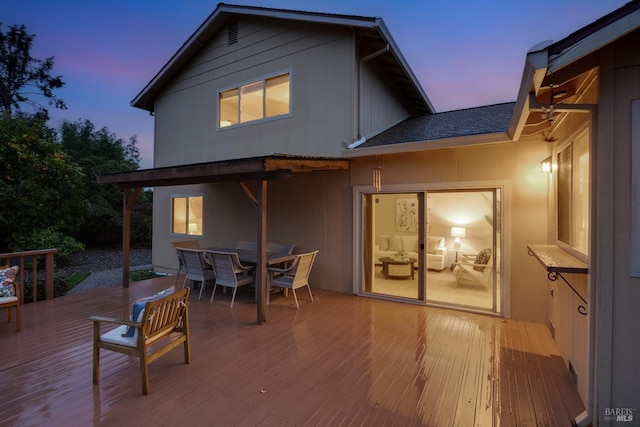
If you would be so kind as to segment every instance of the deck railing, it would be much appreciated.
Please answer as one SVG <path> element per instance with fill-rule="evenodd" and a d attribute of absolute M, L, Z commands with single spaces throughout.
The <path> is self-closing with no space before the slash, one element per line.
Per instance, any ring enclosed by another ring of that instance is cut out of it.
<path fill-rule="evenodd" d="M 18 264 L 20 268 L 19 274 L 19 278 L 23 295 L 21 295 L 21 300 L 24 304 L 24 293 L 25 283 L 24 279 L 25 269 L 25 261 L 31 261 L 33 298 L 33 302 L 37 301 L 38 265 L 38 256 L 44 256 L 45 262 L 45 293 L 46 299 L 54 299 L 54 255 L 59 249 L 44 249 L 42 250 L 35 250 L 0 254 L 0 265 L 16 265 L 15 258 L 19 259 Z"/>

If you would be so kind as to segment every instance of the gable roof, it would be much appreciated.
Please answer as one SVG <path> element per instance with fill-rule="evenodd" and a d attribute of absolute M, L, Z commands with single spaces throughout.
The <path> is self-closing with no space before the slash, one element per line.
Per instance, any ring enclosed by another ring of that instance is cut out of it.
<path fill-rule="evenodd" d="M 162 90 L 191 59 L 201 51 L 209 39 L 221 29 L 233 16 L 242 15 L 342 26 L 355 29 L 358 38 L 371 47 L 363 53 L 363 57 L 375 52 L 387 50 L 378 57 L 383 63 L 384 68 L 391 74 L 396 82 L 404 91 L 403 96 L 410 101 L 418 113 L 427 114 L 436 111 L 406 61 L 381 18 L 299 11 L 260 7 L 231 5 L 219 3 L 215 10 L 199 27 L 144 88 L 131 102 L 132 106 L 153 112 L 155 99 Z"/>

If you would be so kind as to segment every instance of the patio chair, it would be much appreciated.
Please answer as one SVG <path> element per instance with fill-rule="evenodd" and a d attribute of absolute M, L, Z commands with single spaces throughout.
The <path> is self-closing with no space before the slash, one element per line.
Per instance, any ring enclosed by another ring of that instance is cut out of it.
<path fill-rule="evenodd" d="M 201 283 L 199 298 L 200 300 L 207 281 L 211 280 L 215 280 L 215 273 L 211 265 L 205 260 L 203 251 L 197 249 L 177 248 L 185 268 L 185 276 L 182 287 L 184 290 L 187 280 L 192 281 L 192 288 L 196 281 Z"/>
<path fill-rule="evenodd" d="M 491 249 L 487 248 L 478 253 L 478 254 L 473 262 L 461 261 L 455 263 L 454 271 L 456 272 L 456 286 L 463 284 L 479 285 L 485 287 L 490 287 L 491 285 L 493 265 L 492 264 L 492 256 Z"/>
<path fill-rule="evenodd" d="M 225 287 L 229 287 L 233 288 L 233 293 L 231 303 L 232 308 L 235 299 L 236 293 L 238 287 L 254 283 L 253 266 L 245 266 L 240 263 L 237 253 L 207 250 L 206 253 L 216 273 L 216 278 L 210 301 L 211 303 L 214 298 L 216 289 L 218 285 Z"/>
<path fill-rule="evenodd" d="M 270 286 L 280 287 L 286 289 L 291 289 L 295 300 L 296 308 L 299 309 L 299 305 L 295 290 L 304 286 L 307 286 L 312 303 L 313 299 L 308 279 L 315 259 L 319 251 L 315 251 L 309 253 L 297 255 L 295 259 L 290 266 L 286 268 L 268 267 L 267 270 L 269 274 L 268 278 Z M 267 292 L 267 298 L 269 299 L 270 292 Z"/>
<path fill-rule="evenodd" d="M 142 383 L 142 391 L 145 396 L 150 393 L 148 365 L 155 360 L 183 343 L 185 364 L 189 364 L 191 360 L 188 314 L 188 306 L 189 288 L 176 292 L 167 292 L 173 291 L 173 287 L 145 300 L 143 307 L 136 319 L 126 320 L 92 315 L 89 319 L 93 321 L 93 384 L 99 384 L 100 376 L 100 349 L 112 351 L 139 358 Z M 120 326 L 104 334 L 99 333 L 101 323 L 115 324 Z M 129 328 L 135 329 L 131 334 Z"/>
<path fill-rule="evenodd" d="M 4 266 L 0 268 L 0 309 L 4 308 L 8 308 L 8 322 L 11 323 L 12 319 L 12 309 L 15 309 L 16 315 L 16 332 L 20 332 L 20 319 L 21 297 L 21 287 L 19 282 L 15 280 L 16 279 L 19 267 L 16 266 L 12 267 Z"/>
<path fill-rule="evenodd" d="M 179 267 L 176 275 L 176 279 L 174 284 L 177 284 L 178 278 L 181 271 L 184 266 L 182 259 L 177 249 L 178 248 L 201 249 L 200 244 L 198 240 L 185 240 L 183 241 L 176 241 L 171 243 L 173 247 L 179 262 Z"/>

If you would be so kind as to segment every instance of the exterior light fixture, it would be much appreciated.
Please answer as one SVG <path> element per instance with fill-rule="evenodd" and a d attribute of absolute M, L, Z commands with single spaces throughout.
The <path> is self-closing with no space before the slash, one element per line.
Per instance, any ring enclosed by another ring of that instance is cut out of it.
<path fill-rule="evenodd" d="M 547 108 L 543 108 L 542 119 L 546 119 L 552 126 L 555 119 L 554 102 L 554 90 L 553 92 L 554 85 L 550 83 L 550 100 L 549 107 Z"/>
<path fill-rule="evenodd" d="M 373 185 L 377 193 L 381 191 L 381 173 L 382 167 L 377 165 L 373 168 Z"/>

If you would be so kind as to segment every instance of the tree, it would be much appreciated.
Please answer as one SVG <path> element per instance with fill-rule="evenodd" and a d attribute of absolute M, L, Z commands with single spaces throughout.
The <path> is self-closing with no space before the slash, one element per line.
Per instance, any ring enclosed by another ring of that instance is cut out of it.
<path fill-rule="evenodd" d="M 48 111 L 41 103 L 37 101 L 37 97 L 44 97 L 48 104 L 61 109 L 67 108 L 65 103 L 54 95 L 54 90 L 65 86 L 60 76 L 51 76 L 54 64 L 54 56 L 50 57 L 44 60 L 33 58 L 30 53 L 35 34 L 28 34 L 24 25 L 17 25 L 9 26 L 8 32 L 4 33 L 0 22 L 0 107 L 4 116 L 21 111 L 21 106 L 25 104 L 30 105 L 35 111 L 43 114 L 48 118 Z"/>
<path fill-rule="evenodd" d="M 65 242 L 71 242 L 65 237 L 76 233 L 82 223 L 88 206 L 82 194 L 82 174 L 80 169 L 64 152 L 58 142 L 55 130 L 48 128 L 42 115 L 19 115 L 12 117 L 4 115 L 0 120 L 0 192 L 3 196 L 0 211 L 0 246 L 2 251 L 15 250 L 43 249 L 40 245 L 43 240 L 58 247 Z"/>
<path fill-rule="evenodd" d="M 84 223 L 78 234 L 78 239 L 89 245 L 100 245 L 117 243 L 121 242 L 122 232 L 122 193 L 115 187 L 108 185 L 99 185 L 96 177 L 103 174 L 135 170 L 139 168 L 140 157 L 135 135 L 126 141 L 109 132 L 106 127 L 96 130 L 95 126 L 88 120 L 72 122 L 63 122 L 60 131 L 60 138 L 61 144 L 65 151 L 81 169 L 84 175 L 83 182 L 83 194 L 90 204 Z M 132 234 L 143 235 L 150 235 L 150 222 L 146 221 L 147 225 L 142 227 L 146 230 L 132 230 Z M 132 226 L 136 225 L 141 218 L 132 218 Z M 140 198 L 141 202 L 149 198 Z"/>

